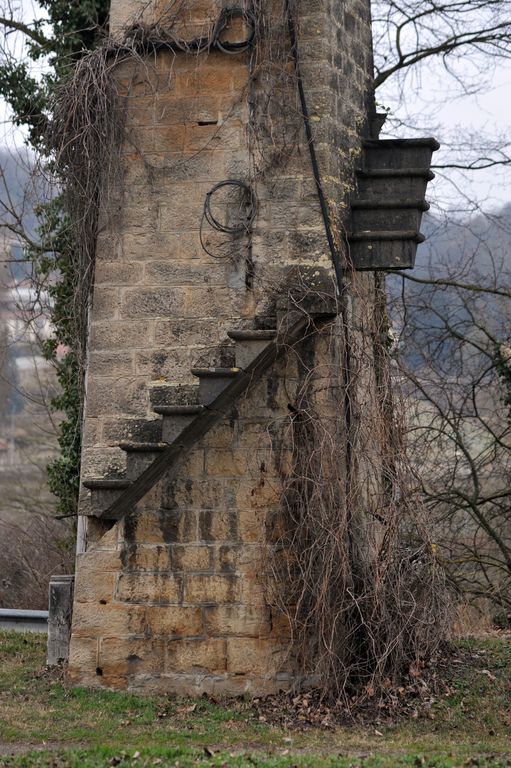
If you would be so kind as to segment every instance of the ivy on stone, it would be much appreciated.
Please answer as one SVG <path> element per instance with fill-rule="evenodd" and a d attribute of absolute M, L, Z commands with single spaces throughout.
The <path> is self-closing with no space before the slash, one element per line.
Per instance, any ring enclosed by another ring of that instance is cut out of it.
<path fill-rule="evenodd" d="M 37 210 L 39 224 L 36 243 L 27 232 L 26 245 L 27 255 L 32 260 L 34 275 L 38 282 L 46 285 L 52 304 L 53 337 L 43 343 L 42 354 L 55 365 L 61 392 L 51 402 L 51 408 L 63 414 L 59 437 L 60 455 L 48 465 L 49 486 L 58 499 L 57 512 L 64 517 L 76 515 L 79 486 L 83 386 L 82 373 L 77 354 L 79 341 L 76 337 L 76 324 L 73 320 L 75 291 L 81 277 L 76 273 L 78 261 L 72 257 L 76 249 L 64 207 L 64 195 L 60 194 L 49 202 L 40 205 Z M 79 59 L 99 46 L 107 33 L 109 0 L 82 0 L 78 3 L 71 3 L 67 0 L 40 0 L 41 18 L 29 23 L 20 22 L 14 18 L 0 18 L 5 34 L 16 33 L 24 35 L 27 45 L 28 61 L 5 60 L 0 66 L 0 93 L 12 109 L 14 123 L 27 129 L 27 144 L 36 151 L 50 173 L 54 172 L 51 142 L 48 137 L 51 129 L 51 106 L 56 90 L 66 79 Z M 48 69 L 40 80 L 32 76 L 30 62 L 47 61 Z M 64 356 L 56 353 L 66 349 Z"/>

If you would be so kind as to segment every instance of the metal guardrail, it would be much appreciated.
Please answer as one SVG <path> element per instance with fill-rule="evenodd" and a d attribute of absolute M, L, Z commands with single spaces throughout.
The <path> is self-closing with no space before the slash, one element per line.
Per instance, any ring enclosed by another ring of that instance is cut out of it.
<path fill-rule="evenodd" d="M 48 629 L 48 611 L 21 610 L 0 608 L 0 629 L 8 629 L 21 632 L 36 632 L 47 633 Z"/>

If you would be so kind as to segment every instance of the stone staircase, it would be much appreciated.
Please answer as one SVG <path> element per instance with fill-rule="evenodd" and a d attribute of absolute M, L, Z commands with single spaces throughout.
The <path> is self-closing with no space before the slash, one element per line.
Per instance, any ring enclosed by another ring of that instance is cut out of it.
<path fill-rule="evenodd" d="M 158 481 L 185 454 L 224 416 L 228 413 L 237 400 L 263 375 L 281 353 L 315 332 L 336 314 L 335 299 L 323 297 L 307 310 L 298 306 L 290 311 L 277 313 L 275 327 L 270 329 L 231 330 L 227 335 L 233 343 L 233 366 L 193 367 L 190 372 L 199 380 L 195 385 L 170 385 L 159 388 L 153 410 L 161 419 L 160 439 L 156 442 L 124 441 L 118 445 L 126 453 L 126 469 L 124 477 L 103 477 L 84 480 L 83 484 L 91 493 L 90 515 L 110 524 L 120 520 Z"/>

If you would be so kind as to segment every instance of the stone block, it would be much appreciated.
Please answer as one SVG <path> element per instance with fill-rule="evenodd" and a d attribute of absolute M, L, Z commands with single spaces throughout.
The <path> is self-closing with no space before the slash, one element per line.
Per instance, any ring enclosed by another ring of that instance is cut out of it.
<path fill-rule="evenodd" d="M 76 554 L 76 577 L 85 580 L 89 579 L 97 572 L 119 572 L 122 566 L 119 552 L 116 548 L 116 540 L 112 540 L 108 549 L 98 548 L 92 548 L 85 552 Z M 111 534 L 116 534 L 112 528 Z M 103 546 L 104 541 L 100 542 Z"/>
<path fill-rule="evenodd" d="M 203 480 L 205 477 L 206 458 L 205 453 L 205 449 L 201 447 L 195 447 L 182 461 L 182 475 L 194 481 L 199 480 Z"/>
<path fill-rule="evenodd" d="M 222 544 L 217 547 L 216 560 L 216 567 L 219 572 L 233 572 L 247 574 L 254 574 L 261 573 L 266 557 L 263 543 L 258 542 L 253 544 Z"/>
<path fill-rule="evenodd" d="M 180 381 L 188 380 L 190 375 L 191 361 L 189 352 L 185 349 L 154 349 L 150 351 L 140 351 L 135 354 L 135 367 L 137 375 L 143 375 L 153 380 L 166 379 L 174 383 Z"/>
<path fill-rule="evenodd" d="M 108 638 L 100 640 L 98 668 L 103 678 L 130 676 L 140 674 L 157 674 L 162 668 L 164 663 L 166 642 L 159 638 L 153 638 L 135 639 L 118 637 L 120 638 Z"/>
<path fill-rule="evenodd" d="M 122 416 L 128 415 L 139 416 L 147 412 L 147 387 L 145 378 L 139 377 L 125 377 L 121 380 L 112 378 L 93 379 L 89 381 L 88 396 L 88 407 L 87 412 L 89 417 L 118 414 Z"/>
<path fill-rule="evenodd" d="M 214 556 L 214 551 L 211 547 L 205 546 L 194 546 L 190 544 L 184 545 L 172 545 L 170 551 L 173 570 L 178 571 L 212 571 Z"/>
<path fill-rule="evenodd" d="M 55 575 L 50 578 L 49 589 L 47 660 L 48 666 L 53 666 L 68 660 L 74 587 L 74 576 L 68 575 Z"/>
<path fill-rule="evenodd" d="M 145 273 L 145 284 L 150 285 L 168 284 L 174 286 L 197 285 L 214 285 L 224 287 L 226 279 L 226 267 L 222 264 L 212 264 L 209 269 L 205 270 L 204 265 L 199 262 L 158 260 L 147 262 Z M 199 337 L 199 341 L 205 341 Z"/>
<path fill-rule="evenodd" d="M 290 616 L 275 608 L 271 608 L 271 636 L 276 639 L 290 642 L 293 634 Z"/>
<path fill-rule="evenodd" d="M 222 449 L 206 449 L 206 471 L 209 476 L 215 478 L 241 477 L 245 477 L 249 469 L 250 459 L 247 455 L 239 451 Z"/>
<path fill-rule="evenodd" d="M 133 614 L 133 606 L 110 603 L 105 604 L 97 603 L 84 603 L 75 602 L 73 614 L 73 622 L 72 633 L 75 638 L 82 637 L 118 637 L 130 634 L 130 624 Z M 138 606 L 134 606 L 135 612 Z"/>
<path fill-rule="evenodd" d="M 252 676 L 273 676 L 280 672 L 288 671 L 288 648 L 267 639 L 252 639 L 240 637 L 228 637 L 227 642 L 227 668 L 229 672 L 236 674 L 248 674 Z"/>
<path fill-rule="evenodd" d="M 189 604 L 204 605 L 211 605 L 238 602 L 241 594 L 241 582 L 240 578 L 232 574 L 214 575 L 186 575 L 184 578 L 184 602 Z"/>
<path fill-rule="evenodd" d="M 158 636 L 167 638 L 182 637 L 196 637 L 202 635 L 204 631 L 202 609 L 197 607 L 169 606 L 149 606 L 144 609 L 143 617 L 140 623 L 144 636 Z"/>
<path fill-rule="evenodd" d="M 152 573 L 144 572 L 130 572 L 121 574 L 117 586 L 116 599 L 127 603 L 142 604 L 176 604 L 181 602 L 183 582 L 182 578 L 171 573 L 156 572 Z"/>
<path fill-rule="evenodd" d="M 171 568 L 171 551 L 169 546 L 161 544 L 153 545 L 126 544 L 122 550 L 122 558 L 125 569 L 138 572 L 143 571 L 169 571 Z"/>
<path fill-rule="evenodd" d="M 200 671 L 204 673 L 218 673 L 226 670 L 226 639 L 214 639 L 198 640 L 176 640 L 168 643 L 165 665 L 165 672 L 189 672 Z"/>
<path fill-rule="evenodd" d="M 98 664 L 99 646 L 99 642 L 97 637 L 78 636 L 73 633 L 71 636 L 69 656 L 68 675 L 68 679 L 73 683 L 78 684 L 82 682 L 84 678 L 88 678 L 95 674 L 95 670 Z"/>
<path fill-rule="evenodd" d="M 102 260 L 97 263 L 95 271 L 95 285 L 122 286 L 130 286 L 143 280 L 144 276 L 144 267 L 143 263 L 122 261 L 118 260 L 110 262 Z"/>
<path fill-rule="evenodd" d="M 156 418 L 153 413 L 152 417 L 144 418 L 105 418 L 102 422 L 102 429 L 101 438 L 103 443 L 108 444 L 117 444 L 122 441 L 156 442 L 160 442 L 162 425 L 161 419 Z"/>
<path fill-rule="evenodd" d="M 114 320 L 118 316 L 119 306 L 119 293 L 118 289 L 109 287 L 102 285 L 96 285 L 94 289 L 93 296 L 94 317 L 96 321 Z"/>
<path fill-rule="evenodd" d="M 198 231 L 203 213 L 204 200 L 197 195 L 191 197 L 171 200 L 162 202 L 159 207 L 158 226 L 158 230 L 162 232 L 167 232 Z"/>
<path fill-rule="evenodd" d="M 219 289 L 203 287 L 189 287 L 185 289 L 186 295 L 186 301 L 184 309 L 184 314 L 186 318 L 198 318 L 213 317 L 217 318 L 226 317 L 233 317 L 240 313 L 243 297 L 238 291 L 226 289 Z"/>
<path fill-rule="evenodd" d="M 146 321 L 142 322 L 125 321 L 109 322 L 99 322 L 94 318 L 91 328 L 91 336 L 90 343 L 91 349 L 97 350 L 142 349 L 146 349 L 151 346 L 152 332 L 152 325 Z"/>
<path fill-rule="evenodd" d="M 204 607 L 205 628 L 208 636 L 233 636 L 259 638 L 268 637 L 271 630 L 270 615 L 270 609 L 266 606 L 223 605 Z"/>
<path fill-rule="evenodd" d="M 90 376 L 128 376 L 135 373 L 135 368 L 134 353 L 130 351 L 117 352 L 111 351 L 106 352 L 91 350 L 88 363 L 88 371 Z"/>
<path fill-rule="evenodd" d="M 203 351 L 206 345 L 219 344 L 226 334 L 218 320 L 214 319 L 188 319 L 184 320 L 177 318 L 174 320 L 158 320 L 155 324 L 154 340 L 157 347 L 175 347 L 181 345 L 195 348 L 194 355 Z"/>
<path fill-rule="evenodd" d="M 236 501 L 237 505 L 241 508 L 252 508 L 257 510 L 261 510 L 273 507 L 280 502 L 282 491 L 279 478 L 272 477 L 268 472 L 260 473 L 260 477 L 248 478 L 236 485 L 235 489 Z M 246 438 L 246 433 L 244 429 L 243 433 Z"/>
<path fill-rule="evenodd" d="M 183 292 L 178 289 L 160 287 L 159 289 L 151 288 L 144 288 L 124 289 L 122 295 L 122 300 L 120 313 L 122 318 L 128 319 L 133 318 L 144 318 L 151 319 L 160 317 L 163 318 L 170 316 L 178 316 L 184 314 L 184 304 L 185 298 Z"/>
<path fill-rule="evenodd" d="M 215 425 L 208 433 L 206 438 L 209 452 L 213 449 L 221 449 L 226 450 L 231 449 L 235 450 L 238 439 L 238 427 L 236 422 L 233 418 L 229 423 L 225 420 Z"/>
<path fill-rule="evenodd" d="M 266 605 L 271 597 L 268 579 L 259 574 L 245 573 L 241 578 L 241 591 L 240 602 L 246 605 L 257 606 Z"/>
<path fill-rule="evenodd" d="M 238 514 L 236 509 L 224 510 L 203 509 L 199 511 L 199 540 L 207 542 L 235 542 L 239 540 L 238 521 Z"/>
<path fill-rule="evenodd" d="M 192 152 L 186 154 L 165 152 L 163 148 L 160 152 L 146 155 L 146 160 L 157 169 L 164 170 L 174 178 L 178 183 L 195 181 L 204 182 L 210 182 L 211 186 L 216 182 L 224 179 L 227 170 L 225 153 L 219 150 L 212 152 L 205 151 L 199 154 Z M 197 114 L 206 116 L 207 112 L 195 107 Z M 132 227 L 135 232 L 137 221 L 133 213 L 133 220 Z M 176 109 L 176 118 L 183 120 L 180 111 Z M 155 218 L 154 212 L 151 218 L 154 224 Z M 140 232 L 140 219 L 138 219 L 138 228 Z M 200 224 L 200 218 L 197 223 L 197 231 Z M 205 119 L 199 116 L 199 120 Z"/>
<path fill-rule="evenodd" d="M 265 539 L 267 513 L 265 509 L 250 508 L 246 509 L 238 510 L 238 517 L 239 533 L 240 537 L 243 542 L 252 543 L 263 542 Z"/>
<path fill-rule="evenodd" d="M 90 448 L 96 445 L 100 441 L 101 425 L 100 419 L 86 418 L 84 422 L 84 429 L 82 439 L 82 445 L 85 447 Z"/>
<path fill-rule="evenodd" d="M 192 479 L 180 472 L 178 477 L 167 477 L 162 480 L 162 506 L 169 508 L 180 507 L 185 509 L 193 507 L 199 500 L 204 509 L 224 509 L 228 506 L 234 507 L 233 494 L 228 486 L 222 480 L 206 479 L 208 480 Z"/>
<path fill-rule="evenodd" d="M 168 509 L 163 508 L 158 512 L 157 523 L 164 542 L 168 544 L 178 544 L 189 543 L 198 541 L 198 510 L 174 508 Z M 137 530 L 137 537 L 140 541 L 144 541 L 141 534 L 140 530 Z"/>
<path fill-rule="evenodd" d="M 82 570 L 77 573 L 75 588 L 75 602 L 107 603 L 112 601 L 114 594 L 116 579 L 116 572 L 95 571 L 86 573 Z"/>

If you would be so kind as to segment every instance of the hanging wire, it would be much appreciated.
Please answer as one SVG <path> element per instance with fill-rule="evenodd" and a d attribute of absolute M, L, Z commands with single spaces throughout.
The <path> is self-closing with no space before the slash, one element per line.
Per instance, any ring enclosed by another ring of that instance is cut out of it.
<path fill-rule="evenodd" d="M 223 9 L 216 26 L 213 35 L 213 46 L 228 55 L 235 55 L 247 51 L 252 45 L 255 37 L 256 21 L 254 12 L 240 8 L 231 8 L 229 9 Z M 247 35 L 246 39 L 236 43 L 231 43 L 227 41 L 221 41 L 221 34 L 229 27 L 231 22 L 237 18 L 241 18 L 245 23 L 247 30 Z"/>
<path fill-rule="evenodd" d="M 206 195 L 200 229 L 200 240 L 202 248 L 206 253 L 214 258 L 226 258 L 210 252 L 204 241 L 203 232 L 204 222 L 206 221 L 213 230 L 232 236 L 249 232 L 257 214 L 257 199 L 254 190 L 246 183 L 240 180 L 230 179 L 217 183 Z M 242 196 L 240 203 L 239 210 L 241 212 L 244 205 L 244 211 L 237 221 L 231 224 L 222 221 L 214 214 L 212 202 L 214 196 L 221 190 L 227 189 L 234 189 L 241 190 Z"/>
<path fill-rule="evenodd" d="M 183 40 L 170 35 L 162 35 L 161 29 L 156 36 L 142 26 L 135 25 L 127 32 L 127 39 L 128 45 L 124 46 L 125 50 L 129 51 L 136 47 L 138 51 L 144 48 L 153 52 L 164 49 L 178 51 L 189 54 L 199 54 L 208 52 L 212 50 L 218 50 L 228 55 L 237 55 L 250 49 L 254 41 L 256 32 L 256 20 L 253 12 L 238 7 L 223 9 L 211 33 L 191 40 Z M 222 41 L 222 35 L 229 27 L 231 22 L 238 17 L 244 21 L 247 31 L 247 37 L 243 40 L 236 42 Z"/>

